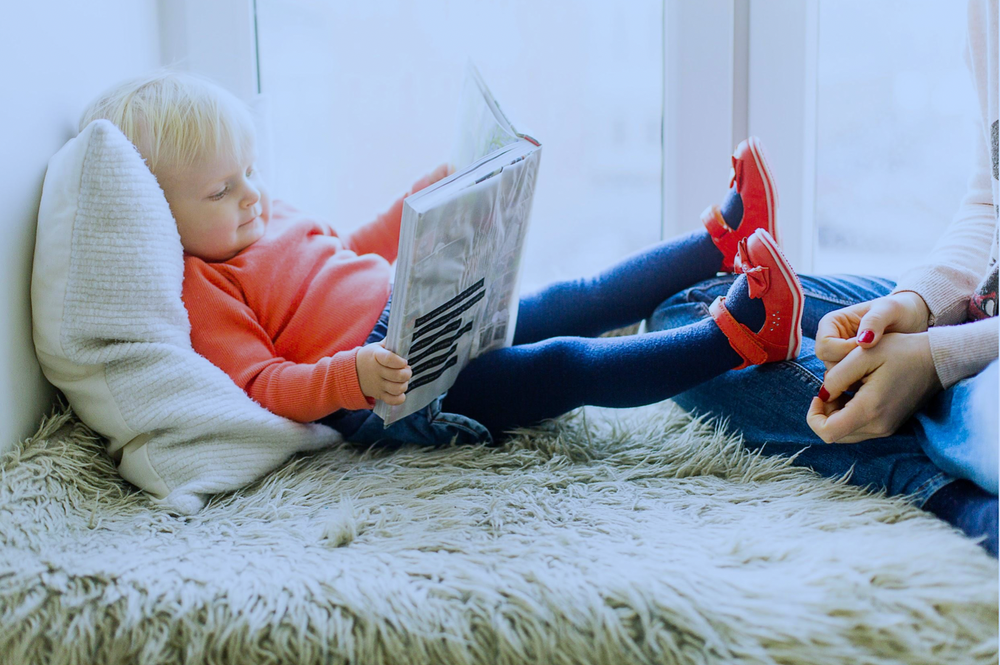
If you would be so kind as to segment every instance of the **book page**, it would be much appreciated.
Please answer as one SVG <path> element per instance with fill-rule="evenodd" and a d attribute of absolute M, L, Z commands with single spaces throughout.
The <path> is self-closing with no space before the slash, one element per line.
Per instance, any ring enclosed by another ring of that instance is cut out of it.
<path fill-rule="evenodd" d="M 451 162 L 456 171 L 460 171 L 494 151 L 517 142 L 519 137 L 496 103 L 475 66 L 470 62 L 467 69 L 460 98 L 456 137 L 454 141 Z"/>

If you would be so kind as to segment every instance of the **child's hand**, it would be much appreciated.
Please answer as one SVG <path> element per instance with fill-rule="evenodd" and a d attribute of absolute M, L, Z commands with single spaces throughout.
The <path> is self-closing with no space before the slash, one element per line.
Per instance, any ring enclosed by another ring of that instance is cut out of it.
<path fill-rule="evenodd" d="M 454 170 L 449 164 L 442 164 L 433 171 L 416 182 L 410 192 L 415 193 L 420 190 L 427 187 L 452 174 Z"/>
<path fill-rule="evenodd" d="M 830 369 L 843 359 L 857 347 L 866 348 L 875 347 L 886 332 L 917 333 L 928 330 L 929 310 L 923 299 L 917 293 L 903 291 L 828 313 L 819 321 L 816 337 L 816 356 Z"/>
<path fill-rule="evenodd" d="M 362 393 L 367 397 L 381 400 L 393 406 L 403 404 L 406 398 L 405 394 L 412 372 L 405 359 L 388 350 L 379 342 L 361 347 L 356 356 L 356 368 Z"/>
<path fill-rule="evenodd" d="M 826 373 L 820 397 L 813 398 L 807 416 L 808 425 L 825 442 L 853 443 L 890 435 L 923 404 L 926 399 L 941 389 L 926 333 L 892 333 L 882 336 L 882 343 L 875 348 L 855 348 Z M 843 392 L 856 385 L 860 385 L 853 397 L 848 398 Z"/>

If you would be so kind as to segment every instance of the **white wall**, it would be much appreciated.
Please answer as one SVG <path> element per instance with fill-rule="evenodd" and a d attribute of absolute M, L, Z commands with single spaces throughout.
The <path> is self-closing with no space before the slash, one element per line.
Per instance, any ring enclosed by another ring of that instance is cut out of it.
<path fill-rule="evenodd" d="M 0 125 L 1 129 L 0 198 L 4 208 L 0 220 L 0 271 L 3 287 L 0 291 L 0 452 L 34 432 L 42 415 L 50 411 L 56 393 L 43 377 L 35 357 L 31 337 L 29 286 L 37 211 L 47 161 L 76 131 L 77 122 L 86 102 L 115 82 L 161 65 L 156 0 L 98 0 L 91 2 L 63 1 L 6 3 L 0 13 L 5 29 L 0 44 Z"/>

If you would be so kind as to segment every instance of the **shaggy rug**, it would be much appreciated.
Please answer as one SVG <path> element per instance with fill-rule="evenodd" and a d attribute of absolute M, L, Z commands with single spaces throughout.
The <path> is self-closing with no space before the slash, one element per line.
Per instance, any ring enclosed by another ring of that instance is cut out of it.
<path fill-rule="evenodd" d="M 347 446 L 295 459 L 240 493 L 216 497 L 194 517 L 179 518 L 154 510 L 146 498 L 117 477 L 101 442 L 67 411 L 56 414 L 0 462 L 0 662 L 7 663 L 685 663 L 997 663 L 998 565 L 973 543 L 900 500 L 882 498 L 741 449 L 737 440 L 667 404 L 626 412 L 585 410 L 518 435 L 500 447 L 357 449 Z"/>

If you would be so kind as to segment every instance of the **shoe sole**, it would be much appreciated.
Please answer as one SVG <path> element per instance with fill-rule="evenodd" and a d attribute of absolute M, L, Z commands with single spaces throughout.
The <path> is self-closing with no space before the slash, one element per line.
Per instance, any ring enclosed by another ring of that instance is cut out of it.
<path fill-rule="evenodd" d="M 750 136 L 747 140 L 759 174 L 764 185 L 765 194 L 768 211 L 768 226 L 767 230 L 775 240 L 779 242 L 776 224 L 776 211 L 778 204 L 778 198 L 776 189 L 774 185 L 774 178 L 765 155 L 763 147 L 757 137 Z"/>
<path fill-rule="evenodd" d="M 785 360 L 790 360 L 796 358 L 800 352 L 802 339 L 801 330 L 801 320 L 804 298 L 804 294 L 800 282 L 786 257 L 784 255 L 776 241 L 770 234 L 763 233 L 759 230 L 755 232 L 773 258 L 775 264 L 779 269 L 785 282 L 792 294 L 793 305 L 792 316 L 795 323 L 792 327 L 788 342 L 789 351 Z"/>

